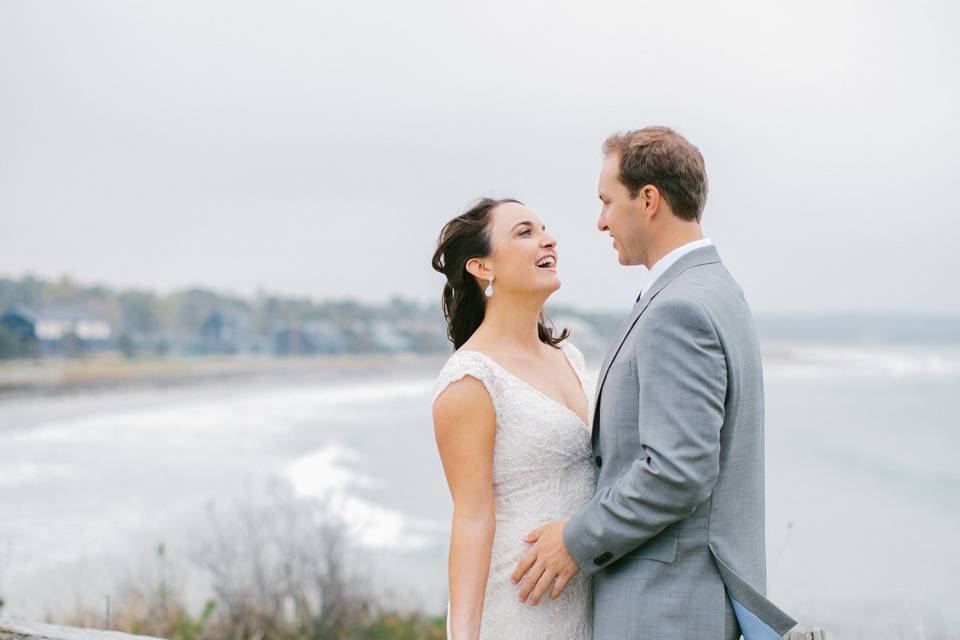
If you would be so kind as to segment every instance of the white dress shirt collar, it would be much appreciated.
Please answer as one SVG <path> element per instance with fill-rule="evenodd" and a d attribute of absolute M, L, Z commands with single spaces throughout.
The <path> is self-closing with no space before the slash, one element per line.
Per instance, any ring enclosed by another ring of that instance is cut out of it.
<path fill-rule="evenodd" d="M 712 245 L 712 240 L 703 237 L 702 239 L 690 242 L 680 246 L 674 249 L 657 261 L 649 271 L 649 276 L 637 300 L 641 298 L 646 291 L 649 291 L 658 278 L 662 276 L 665 271 L 683 256 L 696 249 Z"/>

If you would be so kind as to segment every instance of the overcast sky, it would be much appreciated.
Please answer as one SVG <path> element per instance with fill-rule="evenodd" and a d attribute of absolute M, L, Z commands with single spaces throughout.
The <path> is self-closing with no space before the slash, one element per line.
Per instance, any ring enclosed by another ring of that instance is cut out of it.
<path fill-rule="evenodd" d="M 443 280 L 428 265 L 440 227 L 479 195 L 515 196 L 533 208 L 559 240 L 562 287 L 550 301 L 598 309 L 628 309 L 647 274 L 642 267 L 620 268 L 607 236 L 596 230 L 600 145 L 609 132 L 655 124 L 672 125 L 702 149 L 711 186 L 703 224 L 757 312 L 843 311 L 960 313 L 960 162 L 958 9 L 955 2 L 656 3 L 394 2 L 44 2 L 4 0 L 0 4 L 0 275 L 72 276 L 82 282 L 149 287 L 163 293 L 193 284 L 246 295 L 260 289 L 287 294 L 383 301 L 395 294 L 436 302 Z"/>

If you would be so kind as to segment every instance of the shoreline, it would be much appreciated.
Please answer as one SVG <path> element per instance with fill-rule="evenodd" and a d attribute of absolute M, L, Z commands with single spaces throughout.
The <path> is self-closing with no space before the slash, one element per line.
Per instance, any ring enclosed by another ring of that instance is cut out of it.
<path fill-rule="evenodd" d="M 418 353 L 404 352 L 300 356 L 279 356 L 259 354 L 128 358 L 114 352 L 77 359 L 0 360 L 0 402 L 18 398 L 63 396 L 79 392 L 187 387 L 226 382 L 289 381 L 335 382 L 361 379 L 372 376 L 383 378 L 402 378 L 409 375 L 432 375 L 439 371 L 451 353 Z M 765 370 L 772 374 L 787 370 L 794 373 L 837 372 L 903 375 L 930 374 L 948 375 L 960 373 L 960 345 L 842 344 L 819 342 L 768 342 L 761 346 Z M 604 353 L 585 352 L 589 364 L 602 362 Z"/>
<path fill-rule="evenodd" d="M 20 360 L 0 362 L 0 401 L 24 397 L 57 396 L 84 391 L 104 391 L 141 388 L 171 387 L 223 382 L 290 379 L 330 381 L 361 378 L 369 376 L 401 376 L 412 373 L 421 374 L 438 371 L 449 354 L 382 353 L 378 354 L 347 354 L 289 357 L 262 355 L 175 357 L 127 359 L 121 355 L 107 354 L 81 359 Z"/>

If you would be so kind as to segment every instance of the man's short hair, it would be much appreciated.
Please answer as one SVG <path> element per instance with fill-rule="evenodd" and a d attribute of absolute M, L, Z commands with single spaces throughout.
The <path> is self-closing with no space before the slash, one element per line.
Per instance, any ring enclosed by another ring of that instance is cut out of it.
<path fill-rule="evenodd" d="M 619 179 L 626 186 L 633 198 L 646 185 L 655 185 L 675 213 L 681 219 L 700 222 L 707 195 L 707 182 L 704 160 L 698 149 L 675 131 L 667 127 L 655 126 L 622 133 L 616 133 L 608 137 L 603 146 L 604 155 L 619 153 Z"/>

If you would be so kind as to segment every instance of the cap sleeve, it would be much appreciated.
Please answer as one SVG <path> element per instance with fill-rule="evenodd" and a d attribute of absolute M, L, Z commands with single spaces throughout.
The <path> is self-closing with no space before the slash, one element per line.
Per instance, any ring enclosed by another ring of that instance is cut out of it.
<path fill-rule="evenodd" d="M 566 352 L 576 372 L 580 377 L 581 379 L 585 378 L 586 370 L 585 358 L 582 352 L 572 343 L 567 340 L 565 340 L 559 344 Z"/>
<path fill-rule="evenodd" d="M 440 371 L 434 387 L 431 403 L 435 401 L 449 385 L 469 375 L 479 380 L 487 390 L 496 411 L 500 405 L 502 394 L 499 381 L 493 366 L 479 353 L 467 351 L 455 352 L 448 360 Z"/>

